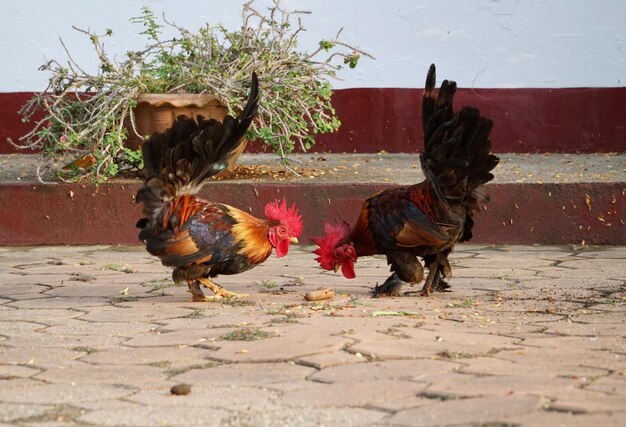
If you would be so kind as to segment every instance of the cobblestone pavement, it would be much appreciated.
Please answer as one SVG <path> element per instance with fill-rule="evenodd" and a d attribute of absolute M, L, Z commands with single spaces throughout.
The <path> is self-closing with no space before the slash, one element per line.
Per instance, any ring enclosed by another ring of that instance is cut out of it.
<path fill-rule="evenodd" d="M 626 420 L 626 302 L 625 269 L 626 247 L 564 247 L 514 246 L 484 247 L 464 245 L 453 254 L 452 291 L 426 298 L 414 295 L 374 300 L 369 297 L 369 288 L 386 278 L 387 266 L 382 258 L 359 259 L 355 281 L 318 269 L 307 247 L 294 249 L 287 258 L 272 258 L 249 273 L 217 279 L 230 290 L 251 294 L 249 298 L 231 302 L 191 303 L 186 289 L 172 284 L 169 271 L 139 247 L 66 247 L 0 248 L 0 424 L 35 427 L 88 426 L 226 425 L 241 426 L 389 425 L 398 426 L 619 426 Z M 334 288 L 337 295 L 328 302 L 306 302 L 302 295 L 321 286 Z M 192 386 L 188 395 L 172 395 L 169 388 L 182 382 Z"/>

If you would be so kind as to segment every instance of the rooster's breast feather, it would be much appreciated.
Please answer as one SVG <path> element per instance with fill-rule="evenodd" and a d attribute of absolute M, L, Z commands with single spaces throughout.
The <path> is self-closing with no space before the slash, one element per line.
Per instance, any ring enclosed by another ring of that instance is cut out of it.
<path fill-rule="evenodd" d="M 379 246 L 386 250 L 397 250 L 402 248 L 422 246 L 438 246 L 447 243 L 449 239 L 445 229 L 437 224 L 435 200 L 431 199 L 428 193 L 421 194 L 426 185 L 400 188 L 384 191 L 371 198 L 367 202 L 369 224 L 373 231 L 374 239 Z"/>

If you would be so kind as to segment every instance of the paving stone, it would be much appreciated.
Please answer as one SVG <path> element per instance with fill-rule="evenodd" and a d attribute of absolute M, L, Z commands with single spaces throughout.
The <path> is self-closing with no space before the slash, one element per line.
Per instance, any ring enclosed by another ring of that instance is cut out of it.
<path fill-rule="evenodd" d="M 312 380 L 331 383 L 359 382 L 366 381 L 389 380 L 413 381 L 427 383 L 434 377 L 436 378 L 460 368 L 461 364 L 427 359 L 414 359 L 412 360 L 371 361 L 366 364 L 349 365 L 326 368 L 314 374 L 309 378 Z"/>
<path fill-rule="evenodd" d="M 150 426 L 165 425 L 188 426 L 196 425 L 201 426 L 222 426 L 231 413 L 224 410 L 198 406 L 191 409 L 187 406 L 168 406 L 167 411 L 161 410 L 156 410 L 152 407 L 147 407 L 139 406 L 135 409 L 123 411 L 112 412 L 108 410 L 93 411 L 80 417 L 78 421 L 83 423 L 106 426 Z M 170 397 L 171 400 L 177 397 Z"/>
<path fill-rule="evenodd" d="M 0 321 L 25 321 L 44 322 L 48 324 L 52 321 L 62 319 L 67 319 L 77 317 L 84 313 L 76 310 L 62 309 L 47 309 L 43 308 L 37 309 L 24 309 L 0 307 Z"/>
<path fill-rule="evenodd" d="M 27 322 L 15 321 L 0 321 L 0 335 L 7 336 L 19 336 L 46 328 L 46 325 L 42 323 Z"/>
<path fill-rule="evenodd" d="M 164 367 L 178 367 L 206 363 L 206 356 L 212 352 L 207 350 L 189 347 L 156 347 L 140 348 L 121 347 L 89 354 L 81 358 L 81 361 L 89 363 L 108 365 L 140 365 L 157 364 Z"/>
<path fill-rule="evenodd" d="M 228 330 L 220 329 L 194 329 L 186 331 L 161 332 L 155 331 L 141 333 L 129 340 L 125 342 L 125 346 L 134 347 L 175 346 L 194 346 L 199 345 L 205 348 L 219 349 L 219 345 L 214 341 L 220 336 L 226 333 Z"/>
<path fill-rule="evenodd" d="M 43 348 L 48 348 L 52 347 L 63 348 L 88 347 L 110 347 L 118 345 L 124 341 L 125 337 L 118 337 L 102 335 L 55 335 L 45 332 L 36 332 L 28 336 L 18 336 L 7 339 L 4 343 L 5 345 L 20 348 L 31 346 Z"/>
<path fill-rule="evenodd" d="M 214 367 L 203 369 L 195 369 L 173 377 L 172 380 L 182 383 L 196 384 L 200 385 L 204 384 L 221 385 L 249 385 L 268 386 L 272 384 L 303 380 L 317 371 L 313 368 L 297 365 L 292 362 L 278 362 L 276 363 L 256 363 L 252 364 L 244 363 L 218 365 Z"/>
<path fill-rule="evenodd" d="M 323 369 L 329 367 L 362 363 L 367 361 L 367 359 L 361 355 L 357 355 L 343 351 L 339 352 L 335 352 L 313 355 L 300 358 L 296 361 L 300 364 L 313 367 L 317 369 Z"/>
<path fill-rule="evenodd" d="M 33 378 L 49 383 L 58 384 L 85 384 L 89 385 L 96 384 L 124 385 L 138 389 L 145 388 L 153 388 L 169 384 L 166 375 L 165 368 L 149 366 L 139 366 L 133 365 L 129 366 L 111 365 L 95 365 L 77 362 L 69 363 L 63 366 L 48 369 L 44 372 L 37 375 Z"/>
<path fill-rule="evenodd" d="M 606 373 L 617 369 L 624 364 L 624 357 L 617 354 L 604 351 L 589 351 L 582 348 L 571 347 L 569 348 L 556 348 L 548 349 L 533 347 L 526 347 L 520 350 L 503 350 L 497 354 L 498 359 L 502 359 L 514 362 L 531 372 L 539 374 L 542 372 L 549 375 L 570 376 L 577 376 L 583 373 L 588 372 L 598 374 L 603 371 Z"/>
<path fill-rule="evenodd" d="M 336 351 L 345 347 L 350 341 L 342 337 L 336 336 L 330 336 L 324 331 L 314 326 L 303 326 L 296 328 L 279 328 L 269 329 L 267 333 L 277 334 L 274 336 L 253 341 L 229 341 L 219 340 L 215 343 L 221 347 L 208 356 L 212 360 L 236 362 L 259 362 L 292 360 L 305 356 Z M 275 351 L 280 348 L 280 352 Z"/>
<path fill-rule="evenodd" d="M 465 425 L 496 425 L 504 418 L 532 412 L 542 407 L 544 401 L 538 396 L 493 396 L 487 397 L 439 401 L 416 408 L 404 410 L 395 414 L 388 420 L 390 425 L 399 426 L 442 426 Z"/>
<path fill-rule="evenodd" d="M 503 419 L 502 422 L 527 427 L 564 426 L 569 427 L 587 427 L 591 426 L 614 427 L 622 427 L 626 416 L 626 412 L 607 414 L 576 414 L 565 412 L 554 412 L 542 410 Z"/>
<path fill-rule="evenodd" d="M 360 341 L 350 348 L 350 352 L 359 352 L 365 355 L 372 355 L 377 358 L 389 359 L 400 358 L 425 358 L 449 354 L 464 354 L 478 356 L 497 349 L 506 348 L 517 348 L 516 339 L 486 334 L 465 334 L 452 331 L 438 332 L 414 328 L 403 330 L 409 338 L 404 339 L 372 331 L 357 333 L 352 337 Z M 400 339 L 402 343 L 400 346 L 395 343 Z"/>
<path fill-rule="evenodd" d="M 130 401 L 140 403 L 147 406 L 163 408 L 170 407 L 188 407 L 192 413 L 195 407 L 205 407 L 235 411 L 242 409 L 249 410 L 266 408 L 269 403 L 278 399 L 280 395 L 277 391 L 261 387 L 253 387 L 237 385 L 207 385 L 193 385 L 189 394 L 181 396 L 175 396 L 170 393 L 170 387 L 140 391 L 126 398 Z"/>
<path fill-rule="evenodd" d="M 158 304 L 149 302 L 135 307 L 122 308 L 115 306 L 110 306 L 85 308 L 86 314 L 78 314 L 82 320 L 97 322 L 107 322 L 150 321 L 154 321 L 179 317 L 187 315 L 193 311 L 193 308 L 172 306 L 165 306 Z"/>
<path fill-rule="evenodd" d="M 45 291 L 50 289 L 50 287 L 45 285 L 28 283 L 26 284 L 9 284 L 2 280 L 4 279 L 0 277 L 0 295 L 7 296 L 13 298 L 18 295 L 27 294 L 31 295 L 34 297 L 39 294 Z"/>
<path fill-rule="evenodd" d="M 580 380 L 545 376 L 515 375 L 479 376 L 468 374 L 456 373 L 434 378 L 432 385 L 426 388 L 429 393 L 438 394 L 449 396 L 469 397 L 495 395 L 500 396 L 515 394 L 522 394 L 547 395 L 555 390 L 572 389 L 582 384 Z"/>
<path fill-rule="evenodd" d="M 581 337 L 593 337 L 604 336 L 606 337 L 617 336 L 626 337 L 626 328 L 624 323 L 606 323 L 599 325 L 595 323 L 570 322 L 562 322 L 549 325 L 545 332 L 548 334 L 563 335 Z"/>
<path fill-rule="evenodd" d="M 522 344 L 527 347 L 568 349 L 576 345 L 577 347 L 586 349 L 590 351 L 603 352 L 611 351 L 624 354 L 626 351 L 626 340 L 618 336 L 581 337 L 562 336 L 548 336 L 526 339 Z"/>
<path fill-rule="evenodd" d="M 623 395 L 610 394 L 583 389 L 568 389 L 555 391 L 546 396 L 553 400 L 549 407 L 553 410 L 564 412 L 581 413 L 610 412 L 619 412 L 624 411 L 624 404 L 625 400 Z"/>
<path fill-rule="evenodd" d="M 35 375 L 41 371 L 38 369 L 25 366 L 13 365 L 0 365 L 0 380 L 10 378 L 17 378 L 15 377 L 23 378 L 27 378 Z"/>
<path fill-rule="evenodd" d="M 80 335 L 102 335 L 116 337 L 129 337 L 155 329 L 156 325 L 144 322 L 91 322 L 82 320 L 68 319 L 62 325 L 50 326 L 45 329 L 45 333 L 55 336 Z"/>
<path fill-rule="evenodd" d="M 547 259 L 543 259 L 537 254 L 521 254 L 517 253 L 512 258 L 511 253 L 502 254 L 495 252 L 470 258 L 465 258 L 459 261 L 458 265 L 462 267 L 469 268 L 508 269 L 513 271 L 517 270 L 526 269 L 534 270 L 538 267 L 545 267 L 550 266 L 555 262 Z"/>
<path fill-rule="evenodd" d="M 606 375 L 607 369 L 596 368 L 586 365 L 584 360 L 568 358 L 562 359 L 558 359 L 559 355 L 554 355 L 547 353 L 542 356 L 540 361 L 531 360 L 525 361 L 519 360 L 516 362 L 500 358 L 500 356 L 496 355 L 492 357 L 482 357 L 459 360 L 464 366 L 461 371 L 467 373 L 479 375 L 510 376 L 508 375 L 525 375 L 528 377 L 544 377 L 548 376 L 580 379 L 581 381 L 586 382 L 595 377 Z M 558 360 L 548 363 L 544 363 L 545 359 L 556 359 Z"/>
<path fill-rule="evenodd" d="M 3 363 L 13 365 L 22 365 L 38 367 L 41 366 L 55 366 L 65 361 L 77 359 L 86 353 L 71 349 L 56 347 L 43 347 L 28 345 L 17 348 L 0 346 L 0 359 Z"/>
<path fill-rule="evenodd" d="M 285 392 L 280 399 L 282 404 L 298 407 L 326 408 L 335 407 L 365 407 L 392 400 L 415 396 L 424 389 L 424 385 L 415 382 L 394 380 L 379 380 L 375 381 L 367 381 L 329 384 L 315 383 L 304 389 Z"/>
<path fill-rule="evenodd" d="M 119 298 L 125 290 L 128 295 L 136 296 L 137 295 L 147 295 L 146 290 L 141 285 L 134 282 L 130 284 L 123 283 L 117 284 L 108 282 L 105 284 L 98 279 L 87 283 L 81 281 L 71 282 L 66 282 L 64 286 L 60 286 L 44 291 L 43 295 L 51 297 L 80 298 L 86 298 L 103 299 L 108 302 L 107 298 Z M 73 283 L 71 285 L 67 283 Z"/>
<path fill-rule="evenodd" d="M 626 396 L 626 378 L 623 376 L 618 377 L 613 375 L 612 377 L 608 377 L 598 378 L 585 388 L 587 390 L 602 392 L 607 394 L 612 395 Z M 626 363 L 621 367 L 626 369 Z"/>
<path fill-rule="evenodd" d="M 39 416 L 52 409 L 52 406 L 34 404 L 10 403 L 0 402 L 0 422 L 9 423 L 17 420 Z"/>
<path fill-rule="evenodd" d="M 129 396 L 134 393 L 132 389 L 102 384 L 95 385 L 79 384 L 68 386 L 64 384 L 41 384 L 29 386 L 21 387 L 18 393 L 8 388 L 0 389 L 0 401 L 10 403 L 58 404 L 69 404 L 77 406 L 84 402 L 114 399 Z"/>
<path fill-rule="evenodd" d="M 580 312 L 570 317 L 570 321 L 575 322 L 598 325 L 606 325 L 616 323 L 626 325 L 626 314 L 623 316 L 616 316 L 616 313 L 608 311 L 599 312 L 595 310 L 592 311 L 588 310 L 581 310 Z"/>
<path fill-rule="evenodd" d="M 288 427 L 311 426 L 369 426 L 378 425 L 388 416 L 386 413 L 370 409 L 352 408 L 335 408 L 323 411 L 318 411 L 306 409 L 281 407 L 274 410 L 254 411 L 246 411 L 236 414 L 225 420 L 223 425 L 228 426 L 249 426 L 266 427 L 281 426 Z"/>
<path fill-rule="evenodd" d="M 574 252 L 570 247 L 461 245 L 451 258 L 454 272 L 451 291 L 425 298 L 414 295 L 421 286 L 405 287 L 411 296 L 370 299 L 370 289 L 389 275 L 384 256 L 359 260 L 355 281 L 318 269 L 308 247 L 295 249 L 286 260 L 274 258 L 245 274 L 218 278 L 227 288 L 253 295 L 243 301 L 216 303 L 190 303 L 186 287 L 157 289 L 172 273 L 139 247 L 60 247 L 19 249 L 19 255 L 0 250 L 0 405 L 38 405 L 49 402 L 52 409 L 18 424 L 25 427 L 68 427 L 78 425 L 157 425 L 165 421 L 175 425 L 478 425 L 483 422 L 541 425 L 617 425 L 623 421 L 626 377 L 623 270 L 619 263 L 626 258 L 626 248 Z M 305 302 L 302 294 L 319 286 L 331 286 L 338 294 L 331 301 Z M 232 341 L 234 331 L 258 328 L 271 336 L 253 341 Z M 194 385 L 189 396 L 171 396 L 168 389 L 178 381 Z M 84 411 L 60 422 L 54 415 L 69 404 Z M 289 291 L 281 295 L 264 291 L 261 280 L 270 280 Z M 136 272 L 131 274 L 102 269 L 107 264 L 125 264 Z M 91 282 L 72 281 L 72 272 L 95 277 Z M 481 394 L 486 396 L 441 401 L 457 394 L 465 397 Z M 305 281 L 301 286 L 289 286 L 294 279 Z M 129 295 L 119 293 L 127 287 Z"/>

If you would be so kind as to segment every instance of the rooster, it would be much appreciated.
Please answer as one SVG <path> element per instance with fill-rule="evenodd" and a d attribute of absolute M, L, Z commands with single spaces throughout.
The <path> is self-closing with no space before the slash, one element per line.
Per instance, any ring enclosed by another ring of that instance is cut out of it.
<path fill-rule="evenodd" d="M 248 101 L 238 118 L 226 116 L 223 121 L 179 116 L 169 130 L 154 134 L 142 145 L 144 182 L 136 197 L 136 202 L 143 202 L 143 218 L 136 224 L 141 230 L 138 238 L 145 243 L 149 253 L 160 258 L 164 265 L 173 267 L 173 280 L 177 283 L 187 282 L 193 301 L 208 301 L 223 298 L 234 298 L 248 296 L 228 291 L 209 279 L 219 274 L 231 275 L 246 271 L 265 261 L 275 248 L 277 257 L 286 256 L 290 243 L 295 243 L 302 230 L 302 220 L 295 206 L 288 207 L 285 200 L 269 202 L 265 207 L 265 221 L 229 205 L 203 200 L 195 196 L 208 178 L 224 170 L 232 154 L 242 142 L 245 133 L 256 114 L 258 99 L 258 79 L 253 73 Z M 205 296 L 200 285 L 213 290 L 214 296 Z"/>
<path fill-rule="evenodd" d="M 373 297 L 398 295 L 403 282 L 418 283 L 424 279 L 424 269 L 418 257 L 422 258 L 429 271 L 420 295 L 429 296 L 434 289 L 442 291 L 450 286 L 443 280 L 452 274 L 448 258 L 456 243 L 471 240 L 474 222 L 472 217 L 479 208 L 479 203 L 488 201 L 483 185 L 493 179 L 492 171 L 498 163 L 499 158 L 491 154 L 491 143 L 488 139 L 493 122 L 481 116 L 478 109 L 469 106 L 455 113 L 452 106 L 456 88 L 456 82 L 445 80 L 435 95 L 436 70 L 433 63 L 428 71 L 422 101 L 422 121 L 424 136 L 424 150 L 420 155 L 420 164 L 426 180 L 414 185 L 386 190 L 369 197 L 363 205 L 356 223 L 352 230 L 346 222 L 324 222 L 324 236 L 311 239 L 318 247 L 314 252 L 321 267 L 327 270 L 341 271 L 346 278 L 355 278 L 354 265 L 358 257 L 379 254 L 385 255 L 393 273 L 383 284 L 374 288 Z"/>

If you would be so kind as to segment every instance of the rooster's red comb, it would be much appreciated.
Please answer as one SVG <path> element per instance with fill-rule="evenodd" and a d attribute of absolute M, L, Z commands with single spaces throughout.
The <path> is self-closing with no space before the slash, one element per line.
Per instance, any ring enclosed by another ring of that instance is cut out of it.
<path fill-rule="evenodd" d="M 265 215 L 268 220 L 277 221 L 288 227 L 290 236 L 293 237 L 299 237 L 303 227 L 302 218 L 297 209 L 294 202 L 290 208 L 287 208 L 287 203 L 284 197 L 280 203 L 277 199 L 265 205 Z"/>
<path fill-rule="evenodd" d="M 311 238 L 312 242 L 318 246 L 313 252 L 319 256 L 316 259 L 322 268 L 328 270 L 334 269 L 335 265 L 335 261 L 333 255 L 336 245 L 350 233 L 350 226 L 345 222 L 340 222 L 336 220 L 332 222 L 323 221 L 324 236 Z"/>

